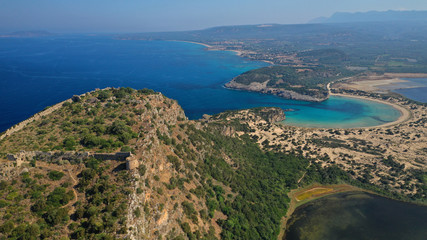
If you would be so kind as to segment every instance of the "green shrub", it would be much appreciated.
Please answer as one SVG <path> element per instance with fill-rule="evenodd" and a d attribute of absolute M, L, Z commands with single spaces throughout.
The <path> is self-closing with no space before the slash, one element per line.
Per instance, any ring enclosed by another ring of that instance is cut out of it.
<path fill-rule="evenodd" d="M 6 234 L 11 232 L 14 228 L 14 225 L 12 221 L 10 220 L 8 221 L 7 221 L 0 226 L 0 232 L 2 233 L 6 233 Z"/>
<path fill-rule="evenodd" d="M 133 211 L 135 212 L 133 212 L 135 217 L 139 218 L 141 215 L 141 211 L 139 207 L 138 207 Z"/>
<path fill-rule="evenodd" d="M 3 208 L 9 205 L 10 204 L 6 201 L 2 199 L 0 199 L 0 208 Z"/>
<path fill-rule="evenodd" d="M 71 190 L 67 192 L 65 188 L 61 187 L 57 187 L 47 196 L 47 200 L 46 203 L 48 206 L 59 207 L 65 205 L 71 200 L 74 198 L 74 194 Z"/>
<path fill-rule="evenodd" d="M 63 223 L 68 222 L 69 218 L 68 214 L 68 210 L 65 208 L 58 208 L 49 211 L 44 214 L 43 217 L 46 222 L 47 223 L 52 226 L 54 226 Z"/>
<path fill-rule="evenodd" d="M 52 180 L 57 181 L 55 180 L 60 180 L 64 175 L 64 173 L 62 172 L 57 171 L 53 170 L 54 171 L 50 171 L 48 174 L 48 177 Z"/>
<path fill-rule="evenodd" d="M 129 146 L 123 146 L 120 151 L 123 152 L 131 152 L 132 150 L 133 149 Z"/>
<path fill-rule="evenodd" d="M 100 145 L 101 141 L 101 139 L 100 138 L 93 135 L 87 134 L 88 135 L 84 135 L 80 142 L 82 145 L 88 148 L 92 148 L 97 146 Z"/>
<path fill-rule="evenodd" d="M 101 102 L 105 102 L 110 96 L 110 93 L 107 91 L 103 91 L 99 92 L 99 93 L 97 97 Z"/>
<path fill-rule="evenodd" d="M 140 164 L 138 168 L 139 174 L 142 176 L 144 176 L 146 172 L 146 166 L 144 164 Z"/>

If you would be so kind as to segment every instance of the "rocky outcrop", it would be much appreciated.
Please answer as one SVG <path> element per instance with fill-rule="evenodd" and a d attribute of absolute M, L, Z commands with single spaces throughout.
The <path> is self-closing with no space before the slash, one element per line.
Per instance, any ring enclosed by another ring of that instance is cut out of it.
<path fill-rule="evenodd" d="M 256 92 L 267 94 L 275 95 L 286 99 L 306 101 L 315 102 L 321 102 L 327 100 L 329 97 L 329 95 L 323 98 L 319 98 L 307 95 L 304 95 L 290 90 L 286 90 L 281 88 L 272 88 L 267 86 L 269 80 L 266 81 L 262 83 L 257 82 L 253 82 L 248 85 L 237 83 L 233 78 L 233 80 L 225 84 L 226 88 Z"/>
<path fill-rule="evenodd" d="M 263 119 L 268 123 L 274 123 L 283 121 L 286 119 L 285 112 L 283 109 L 276 107 L 269 107 L 267 108 L 262 108 L 260 109 L 256 108 L 251 111 L 253 111 L 259 116 Z"/>

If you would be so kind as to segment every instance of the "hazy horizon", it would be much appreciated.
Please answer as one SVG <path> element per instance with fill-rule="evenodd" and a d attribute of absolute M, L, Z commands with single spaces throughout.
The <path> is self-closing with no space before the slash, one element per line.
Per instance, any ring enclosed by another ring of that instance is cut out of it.
<path fill-rule="evenodd" d="M 373 2 L 366 0 L 351 2 L 335 0 L 328 0 L 322 1 L 308 0 L 300 2 L 277 0 L 260 1 L 256 0 L 239 1 L 233 0 L 226 1 L 222 0 L 211 2 L 191 0 L 174 1 L 166 0 L 148 0 L 144 1 L 130 0 L 126 1 L 106 0 L 97 0 L 89 1 L 76 0 L 71 2 L 60 0 L 41 0 L 37 1 L 27 0 L 14 1 L 10 0 L 0 0 L 0 32 L 31 31 L 39 30 L 63 33 L 112 33 L 135 32 L 151 32 L 197 30 L 218 26 L 235 25 L 268 24 L 303 24 L 320 17 L 328 17 L 337 12 L 359 12 L 397 10 L 427 10 L 427 1 L 422 3 L 416 0 L 410 0 L 403 2 L 396 0 L 380 0 Z"/>

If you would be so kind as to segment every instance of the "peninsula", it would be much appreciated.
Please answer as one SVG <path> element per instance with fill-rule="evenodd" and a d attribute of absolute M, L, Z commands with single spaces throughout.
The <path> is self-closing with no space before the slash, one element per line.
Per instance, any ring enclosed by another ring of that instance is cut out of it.
<path fill-rule="evenodd" d="M 346 184 L 397 199 L 425 204 L 426 165 L 425 106 L 395 97 L 385 100 L 411 110 L 411 118 L 392 126 L 352 129 L 311 129 L 288 126 L 276 123 L 285 119 L 284 111 L 279 108 L 259 108 L 225 112 L 194 121 L 188 120 L 177 102 L 149 89 L 109 88 L 73 97 L 38 114 L 7 132 L 0 142 L 0 214 L 8 217 L 0 219 L 0 237 L 34 236 L 38 238 L 106 238 L 155 239 L 159 238 L 184 239 L 202 238 L 207 239 L 233 238 L 240 239 L 275 239 L 279 234 L 288 209 L 294 205 L 288 195 L 292 189 L 310 188 L 314 184 L 326 185 L 335 184 Z M 343 90 L 332 88 L 335 93 Z"/>
<path fill-rule="evenodd" d="M 275 95 L 284 98 L 288 99 L 318 102 L 326 100 L 329 96 L 329 92 L 327 88 L 327 84 L 334 80 L 355 74 L 356 73 L 343 69 L 328 67 L 300 67 L 278 66 L 271 66 L 249 71 L 242 74 L 236 77 L 229 82 L 225 84 L 225 87 L 233 89 L 243 90 Z"/>

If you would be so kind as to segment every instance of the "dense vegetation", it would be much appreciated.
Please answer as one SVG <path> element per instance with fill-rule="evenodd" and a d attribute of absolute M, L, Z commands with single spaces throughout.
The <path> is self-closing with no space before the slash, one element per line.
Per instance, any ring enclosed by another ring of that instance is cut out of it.
<path fill-rule="evenodd" d="M 301 151 L 279 152 L 267 142 L 263 142 L 264 149 L 249 135 L 252 131 L 248 123 L 237 117 L 237 111 L 230 111 L 210 117 L 210 121 L 187 121 L 179 114 L 183 110 L 176 108 L 172 109 L 173 101 L 149 90 L 135 90 L 122 88 L 96 91 L 81 97 L 76 97 L 53 114 L 32 123 L 22 130 L 2 141 L 0 148 L 5 153 L 22 149 L 31 150 L 60 150 L 52 157 L 27 159 L 24 170 L 14 177 L 0 182 L 0 239 L 105 239 L 124 238 L 133 230 L 128 225 L 129 214 L 138 221 L 159 220 L 165 210 L 169 215 L 168 224 L 176 226 L 166 232 L 153 231 L 151 238 L 184 239 L 238 239 L 276 239 L 279 233 L 281 219 L 286 213 L 290 200 L 287 195 L 290 190 L 315 183 L 326 184 L 347 183 L 407 201 L 400 195 L 370 184 L 369 173 L 356 178 L 336 165 L 322 166 L 322 161 L 328 162 L 327 156 L 322 159 L 310 159 L 301 155 Z M 60 159 L 61 154 L 68 150 L 114 152 L 127 149 L 142 158 L 147 156 L 138 168 L 131 171 L 124 170 L 126 163 L 113 160 L 98 160 L 88 157 L 80 159 Z M 284 114 L 280 109 L 255 108 L 248 111 L 254 117 L 270 122 Z M 353 147 L 331 138 L 312 140 L 313 144 L 328 146 Z M 381 160 L 397 174 L 402 174 L 403 166 L 390 157 Z M 137 208 L 128 209 L 131 195 L 143 195 L 152 201 L 141 201 Z M 411 173 L 422 181 L 426 181 L 425 172 L 420 171 Z M 166 120 L 173 111 L 177 120 L 170 124 Z M 243 135 L 224 134 L 224 130 L 240 131 Z M 139 182 L 138 188 L 133 189 L 133 182 Z M 162 165 L 162 173 L 157 165 Z"/>
<path fill-rule="evenodd" d="M 293 91 L 305 95 L 323 98 L 329 95 L 325 85 L 334 80 L 355 74 L 353 72 L 340 68 L 322 67 L 313 67 L 301 68 L 282 66 L 272 66 L 253 70 L 244 73 L 235 78 L 234 81 L 241 84 L 248 85 L 253 82 L 263 83 L 268 80 L 267 87 L 276 88 L 280 88 Z"/>
<path fill-rule="evenodd" d="M 203 178 L 212 178 L 230 187 L 237 195 L 234 199 L 224 196 L 220 189 L 207 194 L 205 198 L 210 211 L 217 210 L 222 211 L 228 218 L 219 222 L 222 229 L 221 238 L 226 239 L 274 239 L 278 234 L 281 217 L 285 214 L 289 201 L 287 194 L 290 189 L 297 187 L 296 183 L 309 161 L 301 157 L 277 153 L 261 151 L 256 143 L 246 135 L 239 139 L 223 136 L 212 128 L 211 132 L 201 131 L 190 128 L 189 134 L 191 142 L 197 146 L 207 151 L 204 162 L 198 164 L 197 169 Z M 233 161 L 231 167 L 220 155 L 227 154 Z M 213 148 L 209 147 L 210 143 L 214 143 Z"/>
<path fill-rule="evenodd" d="M 227 216 L 227 220 L 217 220 L 222 228 L 221 239 L 275 239 L 279 232 L 280 220 L 286 213 L 289 201 L 287 194 L 291 189 L 316 183 L 327 184 L 336 184 L 347 183 L 392 197 L 401 199 L 408 200 L 400 195 L 374 186 L 363 179 L 355 179 L 347 172 L 336 166 L 324 167 L 319 163 L 301 156 L 297 153 L 288 154 L 271 151 L 262 151 L 256 142 L 247 135 L 243 135 L 239 138 L 227 137 L 221 134 L 221 124 L 210 123 L 203 130 L 197 130 L 190 125 L 186 126 L 190 141 L 200 151 L 205 152 L 204 161 L 198 163 L 196 169 L 201 175 L 201 179 L 213 179 L 231 188 L 234 194 L 225 195 L 223 190 L 208 180 L 203 188 L 208 208 L 209 216 L 211 216 L 214 210 L 220 211 Z M 243 131 L 248 128 L 237 122 L 231 121 L 234 127 Z M 296 183 L 305 171 L 306 175 L 301 183 Z M 226 161 L 225 156 L 229 157 L 232 162 Z"/>
<path fill-rule="evenodd" d="M 127 200 L 126 196 L 130 191 L 122 187 L 129 179 L 128 171 L 111 172 L 116 167 L 110 161 L 100 162 L 94 159 L 87 159 L 84 163 L 84 168 L 76 178 L 78 179 L 77 189 L 83 197 L 77 199 L 73 189 L 72 179 L 64 174 L 63 170 L 48 170 L 51 168 L 60 169 L 72 167 L 59 164 L 47 165 L 43 164 L 30 172 L 25 172 L 11 181 L 1 180 L 0 185 L 0 217 L 0 239 L 69 239 L 65 236 L 74 239 L 113 239 L 113 237 L 122 236 L 126 233 L 125 225 Z M 36 161 L 36 166 L 42 162 Z"/>
<path fill-rule="evenodd" d="M 101 90 L 82 97 L 75 97 L 72 102 L 66 102 L 55 114 L 51 120 L 44 119 L 33 123 L 23 131 L 13 135 L 7 144 L 0 144 L 0 150 L 3 154 L 23 150 L 30 150 L 39 149 L 45 151 L 59 150 L 62 151 L 71 151 L 87 149 L 94 149 L 101 152 L 113 152 L 121 149 L 126 150 L 132 149 L 128 146 L 132 144 L 137 136 L 135 124 L 137 120 L 137 115 L 143 113 L 152 107 L 148 104 L 144 105 L 139 98 L 143 99 L 145 95 L 155 94 L 153 90 L 144 89 L 136 91 L 130 88 Z"/>

